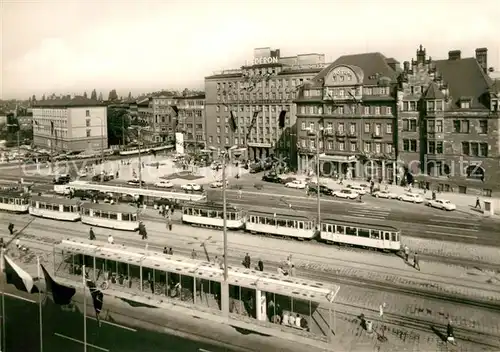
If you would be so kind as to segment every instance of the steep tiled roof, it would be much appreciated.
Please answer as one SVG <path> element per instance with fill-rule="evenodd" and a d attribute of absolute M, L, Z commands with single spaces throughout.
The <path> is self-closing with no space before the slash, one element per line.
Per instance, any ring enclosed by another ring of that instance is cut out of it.
<path fill-rule="evenodd" d="M 363 70 L 364 76 L 363 85 L 376 85 L 381 77 L 387 77 L 395 82 L 397 78 L 397 74 L 387 63 L 385 56 L 378 52 L 373 53 L 367 53 L 341 56 L 331 64 L 322 70 L 313 80 L 324 79 L 333 68 L 340 65 L 357 66 Z"/>
<path fill-rule="evenodd" d="M 196 99 L 200 100 L 205 99 L 205 94 L 196 94 L 198 95 L 188 96 L 176 96 L 175 99 L 178 100 L 183 100 Z"/>
<path fill-rule="evenodd" d="M 454 104 L 458 105 L 459 101 L 461 97 L 472 97 L 472 101 L 471 108 L 479 108 L 481 109 L 488 108 L 483 104 L 482 95 L 486 93 L 493 82 L 483 71 L 475 58 L 462 58 L 464 59 L 450 60 L 439 60 L 435 62 L 438 73 L 442 76 L 444 82 L 448 84 L 450 93 Z"/>
<path fill-rule="evenodd" d="M 105 104 L 96 100 L 86 98 L 82 96 L 76 96 L 71 99 L 54 99 L 38 101 L 35 102 L 34 107 L 83 107 L 100 106 L 104 106 Z"/>
<path fill-rule="evenodd" d="M 436 83 L 432 82 L 431 82 L 423 98 L 426 99 L 444 99 L 445 97 L 444 95 L 439 88 Z"/>

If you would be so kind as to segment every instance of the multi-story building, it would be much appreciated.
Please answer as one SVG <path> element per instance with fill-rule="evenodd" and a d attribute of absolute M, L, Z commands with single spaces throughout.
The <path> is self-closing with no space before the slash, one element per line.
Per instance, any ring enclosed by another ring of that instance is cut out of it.
<path fill-rule="evenodd" d="M 208 145 L 221 149 L 237 146 L 241 148 L 234 150 L 234 155 L 242 155 L 244 159 L 253 159 L 264 158 L 271 155 L 281 156 L 283 160 L 289 159 L 293 164 L 296 157 L 292 157 L 296 151 L 296 134 L 295 127 L 296 113 L 293 102 L 296 97 L 298 87 L 304 82 L 313 77 L 325 66 L 325 59 L 323 54 L 307 54 L 290 57 L 280 57 L 280 50 L 272 50 L 268 48 L 259 48 L 254 50 L 254 59 L 250 62 L 237 69 L 223 71 L 205 78 L 206 108 L 206 135 Z"/>
<path fill-rule="evenodd" d="M 193 152 L 201 150 L 206 147 L 205 142 L 206 138 L 205 117 L 205 94 L 201 95 L 176 97 L 175 99 L 177 110 L 178 108 L 177 115 L 178 122 L 177 127 L 177 131 L 183 133 L 183 138 L 184 146 L 188 152 Z"/>
<path fill-rule="evenodd" d="M 107 133 L 107 107 L 100 102 L 82 97 L 75 97 L 71 99 L 53 99 L 41 101 L 37 101 L 32 108 L 33 118 L 33 142 L 36 146 L 54 151 L 81 151 L 106 149 L 108 144 Z"/>
<path fill-rule="evenodd" d="M 372 176 L 376 179 L 394 180 L 396 176 L 396 103 L 395 94 L 398 74 L 400 70 L 398 62 L 379 53 L 365 53 L 361 54 L 342 56 L 321 71 L 301 88 L 298 97 L 295 101 L 297 105 L 298 163 L 300 172 L 316 171 L 315 164 L 316 157 L 319 153 L 322 174 L 344 178 L 363 178 Z"/>
<path fill-rule="evenodd" d="M 174 96 L 166 93 L 159 93 L 148 97 L 141 101 L 137 102 L 137 110 L 140 119 L 146 123 L 149 128 L 142 131 L 141 136 L 142 141 L 151 143 L 170 142 L 175 141 L 175 133 L 177 122 L 177 115 L 174 107 L 176 100 Z"/>
<path fill-rule="evenodd" d="M 500 188 L 500 165 L 499 98 L 500 88 L 488 75 L 487 48 L 476 49 L 476 57 L 462 58 L 459 50 L 450 51 L 447 60 L 433 60 L 426 56 L 426 50 L 421 47 L 417 50 L 416 59 L 404 63 L 404 68 L 400 81 L 401 85 L 398 95 L 399 133 L 398 154 L 408 182 L 417 179 L 424 188 L 469 193 L 474 189 L 487 196 L 494 190 Z"/>

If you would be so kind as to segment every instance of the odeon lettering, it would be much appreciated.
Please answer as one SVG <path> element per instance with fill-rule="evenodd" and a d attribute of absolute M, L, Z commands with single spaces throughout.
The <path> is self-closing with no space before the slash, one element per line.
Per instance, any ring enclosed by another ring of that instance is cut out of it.
<path fill-rule="evenodd" d="M 262 57 L 258 58 L 254 58 L 253 64 L 254 63 L 255 65 L 264 64 L 272 64 L 279 63 L 279 59 L 276 57 Z"/>

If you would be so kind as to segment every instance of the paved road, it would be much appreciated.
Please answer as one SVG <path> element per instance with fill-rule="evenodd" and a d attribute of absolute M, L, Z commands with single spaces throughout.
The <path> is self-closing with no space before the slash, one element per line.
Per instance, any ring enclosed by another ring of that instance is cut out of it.
<path fill-rule="evenodd" d="M 141 321 L 124 325 L 122 321 L 133 320 L 134 311 L 131 307 L 127 312 L 107 302 L 106 313 L 111 322 L 119 319 L 120 323 L 103 322 L 100 327 L 89 311 L 87 318 L 87 334 L 88 352 L 127 351 L 133 352 L 140 351 L 204 351 L 217 352 L 242 350 L 218 346 L 214 344 L 195 341 L 165 333 L 161 333 L 145 328 L 139 328 L 137 322 L 143 326 L 159 324 L 154 317 L 146 315 L 141 311 Z M 39 314 L 38 295 L 23 295 L 7 286 L 7 293 L 5 297 L 6 333 L 6 351 L 11 352 L 36 352 L 40 351 Z M 65 311 L 47 299 L 42 309 L 43 321 L 43 343 L 44 351 L 57 351 L 78 352 L 83 351 L 83 318 L 81 307 L 75 307 L 75 311 Z M 80 303 L 83 298 L 77 295 L 76 300 Z M 157 325 L 156 329 L 163 329 L 162 325 Z"/>

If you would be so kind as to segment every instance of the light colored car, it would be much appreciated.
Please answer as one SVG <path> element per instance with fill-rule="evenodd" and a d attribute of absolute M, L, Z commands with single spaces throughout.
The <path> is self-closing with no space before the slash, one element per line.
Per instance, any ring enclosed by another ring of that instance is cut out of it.
<path fill-rule="evenodd" d="M 201 191 L 201 186 L 195 183 L 189 183 L 181 186 L 181 189 L 188 191 Z"/>
<path fill-rule="evenodd" d="M 332 194 L 335 198 L 336 197 L 347 199 L 354 199 L 358 198 L 360 194 L 351 189 L 341 189 L 343 190 L 338 190 L 333 192 Z"/>
<path fill-rule="evenodd" d="M 384 190 L 380 190 L 373 193 L 373 196 L 377 198 L 394 199 L 398 198 L 397 194 Z"/>
<path fill-rule="evenodd" d="M 221 188 L 223 186 L 223 182 L 221 181 L 216 181 L 210 184 L 211 189 L 212 188 Z M 226 188 L 228 185 L 228 181 L 226 181 Z"/>
<path fill-rule="evenodd" d="M 87 177 L 88 175 L 88 173 L 84 171 L 80 171 L 79 173 L 78 171 L 78 176 L 81 177 Z"/>
<path fill-rule="evenodd" d="M 425 205 L 435 208 L 449 211 L 456 210 L 456 205 L 452 203 L 448 200 L 438 199 L 434 200 L 428 200 Z"/>
<path fill-rule="evenodd" d="M 174 187 L 173 183 L 172 183 L 169 181 L 162 181 L 164 180 L 157 182 L 153 185 L 156 187 L 163 188 L 170 188 Z"/>
<path fill-rule="evenodd" d="M 285 186 L 285 187 L 299 189 L 305 189 L 306 187 L 306 183 L 302 181 L 298 180 L 294 180 L 294 181 L 286 183 Z"/>
<path fill-rule="evenodd" d="M 348 188 L 359 194 L 364 195 L 368 192 L 367 191 L 365 187 L 358 185 L 349 185 Z"/>
<path fill-rule="evenodd" d="M 422 203 L 424 201 L 422 197 L 418 194 L 408 192 L 398 197 L 398 200 L 408 202 L 418 203 Z"/>

